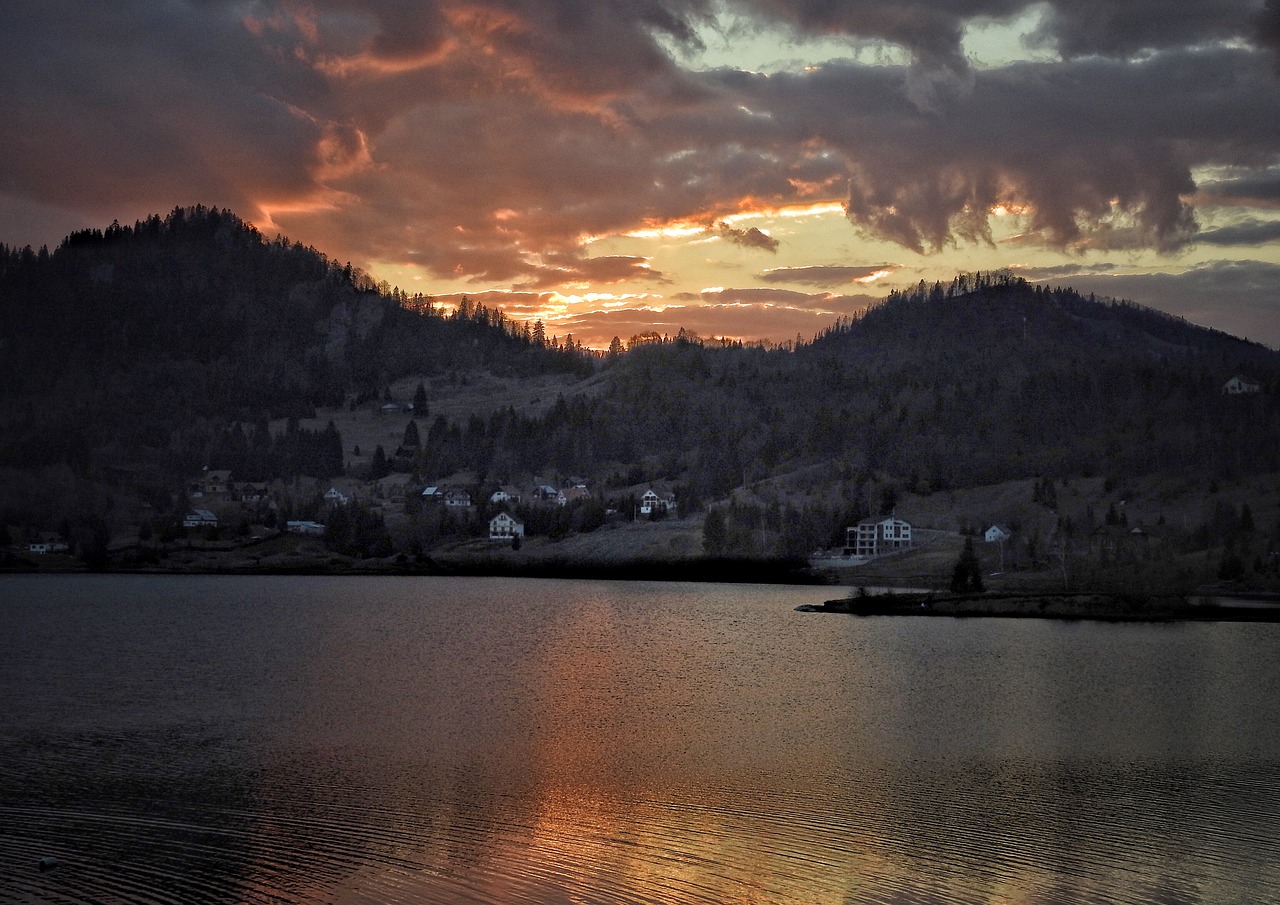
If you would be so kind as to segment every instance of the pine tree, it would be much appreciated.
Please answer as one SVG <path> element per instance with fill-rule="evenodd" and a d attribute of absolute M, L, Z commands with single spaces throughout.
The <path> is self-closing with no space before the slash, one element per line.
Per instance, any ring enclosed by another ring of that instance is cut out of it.
<path fill-rule="evenodd" d="M 704 553 L 709 556 L 723 555 L 726 551 L 727 543 L 727 526 L 725 516 L 722 510 L 718 508 L 711 508 L 706 517 L 703 526 L 703 545 Z"/>
<path fill-rule="evenodd" d="M 383 446 L 379 445 L 376 448 L 371 461 L 370 470 L 370 479 L 377 480 L 386 476 L 390 473 L 390 468 Z"/>
<path fill-rule="evenodd" d="M 951 592 L 956 593 L 980 593 L 985 590 L 981 574 L 981 567 L 973 543 L 972 537 L 968 537 L 965 542 L 965 546 L 955 566 L 951 582 Z"/>
<path fill-rule="evenodd" d="M 428 402 L 425 387 L 423 383 L 419 382 L 415 390 L 412 402 L 415 417 L 426 417 L 428 409 Z"/>

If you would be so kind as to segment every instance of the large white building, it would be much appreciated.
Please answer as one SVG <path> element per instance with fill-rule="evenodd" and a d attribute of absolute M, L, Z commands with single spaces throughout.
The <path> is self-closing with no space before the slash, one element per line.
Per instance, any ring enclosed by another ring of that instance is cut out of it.
<path fill-rule="evenodd" d="M 846 548 L 856 556 L 876 556 L 912 546 L 912 530 L 910 524 L 894 517 L 866 518 L 856 525 L 846 529 Z"/>
<path fill-rule="evenodd" d="M 523 537 L 525 532 L 523 523 L 506 512 L 501 512 L 490 520 L 489 536 L 491 540 L 510 540 L 516 537 Z"/>

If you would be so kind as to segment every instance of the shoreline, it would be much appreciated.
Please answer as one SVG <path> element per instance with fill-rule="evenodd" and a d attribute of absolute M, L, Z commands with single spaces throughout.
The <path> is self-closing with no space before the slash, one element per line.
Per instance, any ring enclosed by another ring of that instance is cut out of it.
<path fill-rule="evenodd" d="M 1280 606 L 1241 606 L 1195 603 L 1184 595 L 1151 595 L 1084 592 L 1080 593 L 986 593 L 979 595 L 933 594 L 902 594 L 844 598 L 801 609 L 807 611 L 861 616 L 980 618 L 1033 618 L 1069 621 L 1136 622 L 1241 622 L 1280 623 Z"/>

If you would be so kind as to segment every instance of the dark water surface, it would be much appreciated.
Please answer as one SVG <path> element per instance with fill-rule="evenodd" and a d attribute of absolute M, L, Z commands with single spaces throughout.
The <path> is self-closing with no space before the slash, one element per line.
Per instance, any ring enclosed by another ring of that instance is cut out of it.
<path fill-rule="evenodd" d="M 1025 620 L 871 619 L 792 612 L 833 594 L 821 588 L 436 578 L 16 576 L 0 578 L 0 903 L 911 903 L 1280 903 L 1280 625 L 1112 625 Z"/>

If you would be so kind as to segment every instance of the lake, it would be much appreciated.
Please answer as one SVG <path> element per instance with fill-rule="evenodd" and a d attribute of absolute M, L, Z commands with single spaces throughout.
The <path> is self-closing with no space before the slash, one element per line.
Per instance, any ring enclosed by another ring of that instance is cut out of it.
<path fill-rule="evenodd" d="M 1123 625 L 1029 620 L 864 618 L 793 611 L 843 592 L 813 587 L 418 577 L 0 576 L 0 903 L 708 903 L 1163 903 L 1280 902 L 1280 626 L 1267 624 Z"/>

